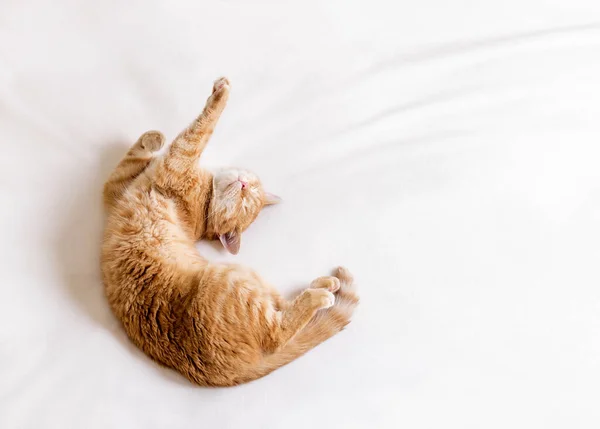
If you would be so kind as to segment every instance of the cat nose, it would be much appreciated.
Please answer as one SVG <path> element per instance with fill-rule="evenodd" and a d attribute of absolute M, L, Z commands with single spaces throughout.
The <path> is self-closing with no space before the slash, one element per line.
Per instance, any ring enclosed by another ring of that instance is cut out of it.
<path fill-rule="evenodd" d="M 239 181 L 241 185 L 241 189 L 243 189 L 247 188 L 248 184 L 247 182 L 239 179 L 237 180 Z"/>

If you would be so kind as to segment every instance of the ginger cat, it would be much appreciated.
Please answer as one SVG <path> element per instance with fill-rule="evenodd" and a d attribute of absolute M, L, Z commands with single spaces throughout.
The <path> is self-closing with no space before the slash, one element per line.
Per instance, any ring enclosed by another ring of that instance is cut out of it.
<path fill-rule="evenodd" d="M 339 267 L 333 276 L 320 277 L 290 303 L 253 271 L 240 265 L 211 263 L 200 256 L 193 243 L 201 239 L 220 239 L 226 249 L 234 254 L 239 251 L 240 235 L 255 219 L 264 206 L 278 202 L 278 198 L 264 191 L 258 178 L 246 170 L 226 169 L 214 175 L 198 167 L 197 162 L 226 104 L 230 89 L 229 81 L 222 77 L 214 83 L 213 90 L 201 115 L 177 137 L 163 158 L 153 156 L 164 144 L 164 136 L 155 130 L 144 133 L 115 169 L 104 188 L 104 199 L 107 215 L 101 262 L 104 283 L 109 303 L 132 341 L 149 356 L 160 363 L 176 370 L 198 385 L 231 386 L 259 378 L 288 363 L 343 329 L 347 325 L 358 302 L 350 272 Z"/>

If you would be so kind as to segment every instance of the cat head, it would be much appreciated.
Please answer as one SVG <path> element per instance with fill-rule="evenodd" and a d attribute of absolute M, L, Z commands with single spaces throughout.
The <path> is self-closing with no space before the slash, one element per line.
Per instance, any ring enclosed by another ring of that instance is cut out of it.
<path fill-rule="evenodd" d="M 213 188 L 212 197 L 208 207 L 207 239 L 219 239 L 225 248 L 232 254 L 237 254 L 240 246 L 241 234 L 256 218 L 260 212 L 265 206 L 275 204 L 281 201 L 279 197 L 267 192 L 265 192 L 259 179 L 255 174 L 243 169 L 228 168 L 218 171 L 213 177 Z"/>

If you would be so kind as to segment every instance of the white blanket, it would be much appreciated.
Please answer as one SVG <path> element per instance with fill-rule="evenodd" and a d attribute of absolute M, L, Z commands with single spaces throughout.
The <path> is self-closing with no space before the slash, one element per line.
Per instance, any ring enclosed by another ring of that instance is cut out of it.
<path fill-rule="evenodd" d="M 0 5 L 0 181 L 2 244 L 0 280 L 0 429 L 151 428 L 598 428 L 600 424 L 600 28 L 600 2 L 535 0 L 305 1 L 3 1 Z M 253 169 L 285 203 L 264 211 L 243 237 L 240 255 L 233 257 L 206 243 L 198 247 L 208 258 L 246 263 L 288 295 L 339 264 L 348 266 L 359 282 L 362 303 L 348 329 L 293 363 L 256 382 L 232 389 L 197 388 L 172 371 L 159 367 L 129 343 L 106 303 L 99 274 L 99 249 L 104 217 L 100 197 L 103 181 L 129 145 L 146 129 L 161 129 L 170 139 L 200 112 L 214 79 L 222 74 L 232 79 L 232 97 L 203 160 L 206 166 L 235 165 Z"/>

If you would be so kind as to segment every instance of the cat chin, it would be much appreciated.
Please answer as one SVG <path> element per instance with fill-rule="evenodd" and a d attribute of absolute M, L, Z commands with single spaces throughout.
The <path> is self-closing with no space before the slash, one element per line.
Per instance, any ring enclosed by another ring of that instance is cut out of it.
<path fill-rule="evenodd" d="M 236 182 L 254 183 L 259 182 L 258 177 L 253 173 L 247 170 L 236 168 L 229 167 L 220 169 L 213 175 L 213 185 L 215 190 L 224 189 Z"/>

